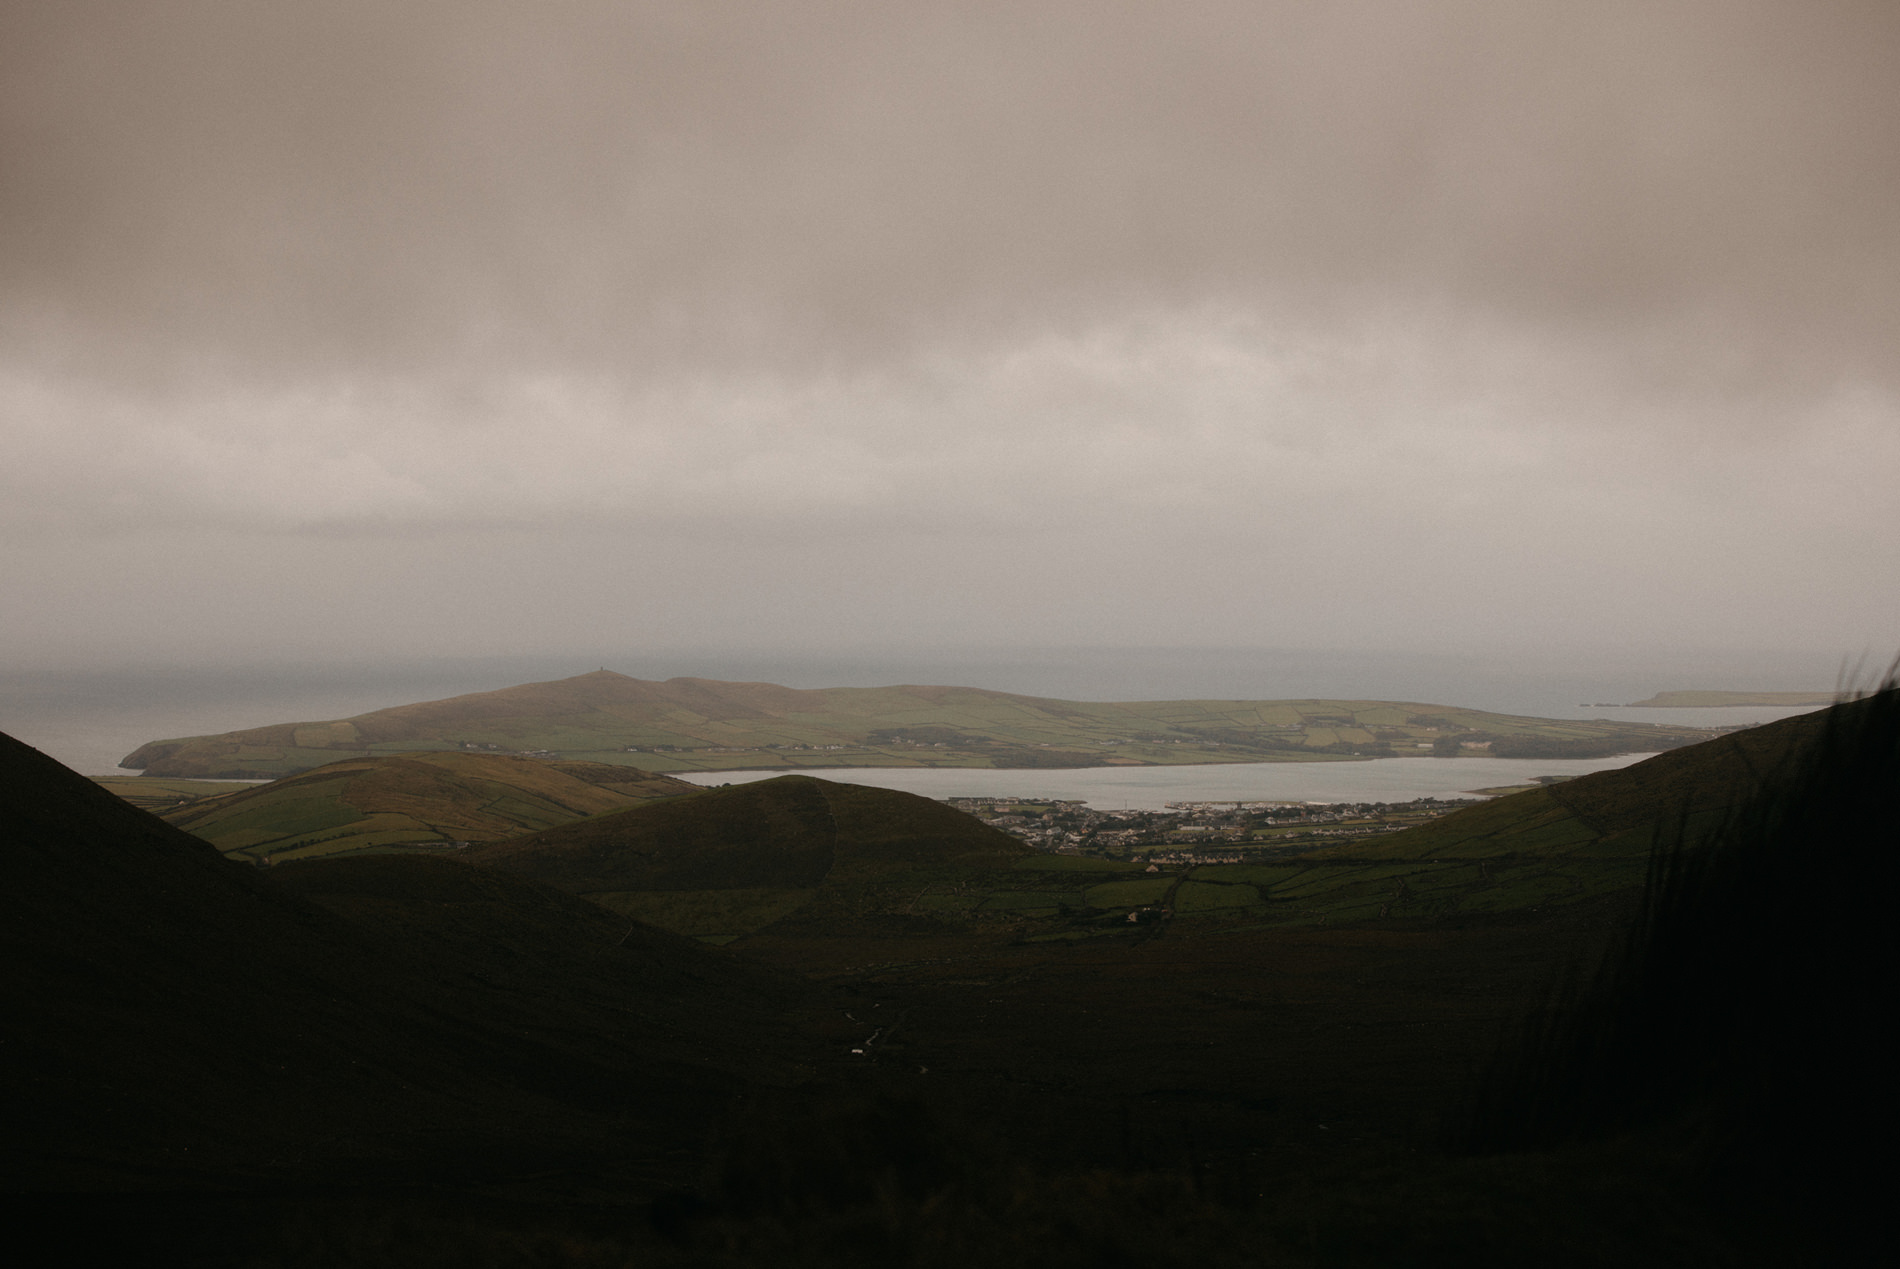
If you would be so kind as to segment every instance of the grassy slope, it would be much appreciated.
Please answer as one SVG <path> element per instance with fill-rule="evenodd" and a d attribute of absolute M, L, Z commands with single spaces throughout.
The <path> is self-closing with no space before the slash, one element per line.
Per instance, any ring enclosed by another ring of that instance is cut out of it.
<path fill-rule="evenodd" d="M 1796 731 L 1800 746 L 1756 744 L 1702 768 L 1701 801 L 1727 812 L 1659 857 L 1639 919 L 1586 988 L 1528 1032 L 1515 1057 L 1495 1073 L 1473 1126 L 1476 1139 L 1500 1150 L 1642 1131 L 1679 1144 L 1691 1169 L 1736 1207 L 1788 1203 L 1826 1216 L 1824 1230 L 1848 1235 L 1812 1263 L 1869 1263 L 1892 1240 L 1884 1217 L 1891 1186 L 1859 1162 L 1872 1143 L 1890 1141 L 1895 1124 L 1891 1056 L 1876 1002 L 1890 996 L 1900 960 L 1888 905 L 1896 882 L 1894 794 L 1900 787 L 1900 688 L 1891 676 L 1873 697 L 1835 708 Z M 1610 790 L 1585 811 L 1601 818 L 1634 819 L 1635 807 Z"/>
<path fill-rule="evenodd" d="M 989 1263 L 1107 1263 L 1144 1231 L 1161 1231 L 1143 1262 L 1212 1264 L 1254 1257 L 1271 1263 L 1519 1265 L 1732 1263 L 1727 1229 L 1683 1208 L 1660 1152 L 1448 1161 L 1428 1154 L 1424 1137 L 1494 1045 L 1499 1023 L 1539 997 L 1557 967 L 1598 945 L 1627 908 L 1606 902 L 1504 907 L 1490 918 L 1279 925 L 1201 905 L 1196 886 L 1273 895 L 1277 878 L 1180 879 L 1067 857 L 1018 857 L 1011 866 L 937 867 L 946 852 L 919 851 L 904 804 L 865 808 L 821 797 L 832 822 L 865 847 L 865 883 L 831 880 L 842 899 L 892 881 L 899 896 L 936 867 L 925 895 L 976 902 L 976 916 L 920 919 L 898 906 L 818 917 L 816 901 L 742 945 L 828 976 L 838 1049 L 885 1087 L 932 1101 L 945 1121 L 980 1123 L 1026 1154 L 978 1155 L 946 1196 L 935 1179 L 893 1195 L 888 1183 L 931 1147 L 908 1128 L 863 1142 L 847 1118 L 786 1126 L 746 1113 L 766 1139 L 736 1148 L 714 1175 L 701 1243 L 650 1245 L 602 1263 L 708 1264 L 843 1263 L 918 1224 L 919 1248 L 967 1237 Z M 1548 789 L 1467 812 L 1454 835 L 1425 839 L 1461 817 L 1374 842 L 1289 865 L 1289 878 L 1310 867 L 1410 869 L 1455 850 L 1489 868 L 1540 849 L 1574 861 L 1608 840 L 1669 818 L 1685 781 L 1701 787 L 1704 811 L 1722 803 L 1743 771 L 1799 738 L 1786 726 L 1779 735 L 1745 734 L 1732 749 L 1686 750 L 1598 781 L 1564 804 Z M 315 887 L 335 911 L 374 925 L 408 925 L 411 942 L 442 936 L 436 892 L 375 869 L 454 868 L 448 860 L 374 857 L 273 869 L 273 882 L 329 875 L 363 882 Z M 1131 903 L 1179 880 L 1175 920 L 1075 942 L 1028 941 L 1065 921 L 1058 908 L 982 908 L 993 899 L 1080 894 L 1129 883 Z M 745 1205 L 839 1177 L 859 1188 L 780 1215 Z M 496 1209 L 484 1196 L 430 1235 L 430 1255 L 448 1247 Z M 337 1215 L 343 1231 L 377 1239 L 402 1232 L 410 1214 L 392 1224 L 357 1207 Z M 784 781 L 783 816 L 823 824 L 805 781 Z M 696 818 L 723 790 L 638 810 Z M 1085 1172 L 1070 1196 L 1042 1158 Z M 1303 899 L 1281 894 L 1345 916 L 1320 885 Z M 504 944 L 471 971 L 490 974 L 514 953 Z M 986 921 L 1029 938 L 975 939 Z M 903 1241 L 871 1263 L 906 1263 Z M 300 1219 L 286 1236 L 308 1244 L 311 1226 Z M 598 830 L 621 816 L 607 816 L 564 831 Z M 995 1198 L 974 1187 L 988 1177 L 1005 1189 Z M 796 1238 L 786 1249 L 745 1239 Z M 456 875 L 481 900 L 483 881 Z M 1793 1263 L 1779 1247 L 1763 1263 Z"/>
<path fill-rule="evenodd" d="M 1194 870 L 1194 880 L 1257 888 L 1259 914 L 1277 921 L 1327 921 L 1474 916 L 1576 903 L 1618 893 L 1632 894 L 1642 885 L 1656 832 L 1696 834 L 1717 823 L 1755 790 L 1758 774 L 1775 770 L 1821 731 L 1824 713 L 1792 718 L 1658 755 L 1630 767 L 1597 773 L 1492 800 L 1388 837 L 1324 848 L 1284 865 L 1209 866 Z M 1256 906 L 1234 899 L 1234 909 Z"/>
<path fill-rule="evenodd" d="M 283 860 L 401 845 L 446 845 L 459 841 L 486 841 L 697 790 L 682 781 L 606 764 L 540 761 L 500 755 L 425 752 L 405 756 L 346 759 L 298 775 L 160 811 L 166 819 L 234 856 Z"/>
<path fill-rule="evenodd" d="M 957 687 L 914 686 L 796 690 L 773 685 L 680 678 L 655 683 L 601 671 L 574 678 L 386 709 L 336 722 L 288 724 L 145 744 L 123 762 L 157 777 L 278 776 L 333 760 L 339 752 L 392 753 L 475 744 L 512 752 L 535 750 L 664 770 L 891 765 L 1014 767 L 1342 759 L 1352 754 L 1322 747 L 1368 748 L 1384 742 L 1405 753 L 1450 731 L 1632 750 L 1669 747 L 1701 736 L 1692 730 L 1595 721 L 1529 719 L 1444 706 L 1372 701 L 1248 701 L 1076 702 Z"/>
<path fill-rule="evenodd" d="M 893 791 L 833 783 L 806 776 L 784 776 L 640 807 L 470 850 L 471 862 L 540 881 L 636 917 L 702 938 L 725 942 L 803 913 L 806 921 L 850 924 L 852 914 L 888 916 L 910 893 L 942 875 L 983 876 L 1030 858 L 1027 846 L 934 800 Z"/>
<path fill-rule="evenodd" d="M 1504 914 L 1628 904 L 1642 883 L 1656 829 L 1711 824 L 1752 788 L 1753 772 L 1772 767 L 1819 726 L 1819 716 L 1804 716 L 1657 756 L 1641 764 L 1500 798 L 1392 836 L 1308 852 L 1281 862 L 1204 866 L 1145 874 L 1099 859 L 1040 855 L 952 864 L 946 856 L 856 876 L 827 856 L 825 818 L 844 799 L 873 799 L 897 818 L 953 814 L 923 800 L 790 777 L 715 792 L 491 847 L 487 859 L 515 858 L 513 867 L 671 929 L 722 942 L 740 939 L 761 953 L 799 941 L 811 956 L 817 944 L 879 928 L 931 938 L 1059 942 L 1118 937 L 1143 908 L 1166 908 L 1181 932 L 1293 929 L 1384 921 L 1491 921 Z M 540 842 L 563 844 L 530 863 Z"/>
<path fill-rule="evenodd" d="M 743 1078 L 793 1079 L 800 1049 L 775 1020 L 799 986 L 534 884 L 427 857 L 360 857 L 261 871 L 229 863 L 203 842 L 131 806 L 24 745 L 0 736 L 0 795 L 9 811 L 0 894 L 0 1010 L 9 1022 L 0 1061 L 9 1132 L 3 1154 L 8 1189 L 188 1189 L 457 1176 L 518 1169 L 566 1155 L 611 1153 L 635 1170 L 675 1156 Z"/>
<path fill-rule="evenodd" d="M 229 781 L 133 776 L 92 776 L 96 783 L 134 806 L 157 813 L 179 808 L 202 799 L 221 796 L 240 791 L 242 787 Z"/>

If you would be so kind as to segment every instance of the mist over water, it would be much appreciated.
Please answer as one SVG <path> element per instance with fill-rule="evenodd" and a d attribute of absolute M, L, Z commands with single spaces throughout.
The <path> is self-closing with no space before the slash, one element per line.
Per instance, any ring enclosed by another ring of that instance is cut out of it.
<path fill-rule="evenodd" d="M 1826 689 L 1839 678 L 1841 665 L 1816 656 L 1682 653 L 1636 656 L 1465 657 L 1316 650 L 1153 648 L 1028 648 L 903 651 L 864 649 L 811 654 L 724 650 L 659 650 L 514 657 L 177 667 L 138 666 L 36 673 L 0 673 L 0 729 L 86 774 L 113 773 L 120 759 L 147 741 L 289 722 L 324 721 L 403 704 L 576 675 L 604 667 L 639 678 L 697 677 L 778 683 L 799 688 L 917 683 L 969 686 L 1040 696 L 1088 700 L 1336 698 L 1401 700 L 1543 717 L 1607 717 L 1642 722 L 1719 726 L 1765 722 L 1802 710 L 1759 708 L 1696 710 L 1605 709 L 1593 702 L 1640 700 L 1663 690 L 1702 688 L 1769 690 Z"/>

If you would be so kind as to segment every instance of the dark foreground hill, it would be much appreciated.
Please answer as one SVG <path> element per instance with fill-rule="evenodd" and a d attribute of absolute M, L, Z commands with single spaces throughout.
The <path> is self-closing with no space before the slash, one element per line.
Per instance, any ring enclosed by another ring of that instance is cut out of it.
<path fill-rule="evenodd" d="M 875 688 L 792 689 L 773 684 L 681 678 L 652 682 L 602 670 L 576 677 L 388 708 L 341 720 L 292 723 L 146 743 L 121 761 L 151 777 L 273 778 L 328 763 L 343 755 L 465 748 L 634 764 L 656 771 L 895 766 L 1049 768 L 1196 763 L 1342 760 L 1429 752 L 1446 756 L 1589 757 L 1662 749 L 1704 738 L 1696 729 L 1592 720 L 1538 719 L 1421 703 L 1356 700 L 1207 700 L 1120 702 L 1068 701 L 964 687 L 906 685 Z"/>
<path fill-rule="evenodd" d="M 982 875 L 1026 861 L 1033 853 L 1021 842 L 941 803 L 902 792 L 826 781 L 806 776 L 783 776 L 638 807 L 471 849 L 466 856 L 477 865 L 527 877 L 653 923 L 723 942 L 786 920 L 813 903 L 835 924 L 868 905 L 889 923 L 895 904 L 875 900 L 946 875 Z"/>
<path fill-rule="evenodd" d="M 1735 745 L 1679 770 L 1661 770 L 1641 792 L 1674 793 L 1703 812 L 1681 820 L 1659 845 L 1638 918 L 1586 986 L 1545 1013 L 1484 1089 L 1472 1139 L 1491 1148 L 1524 1148 L 1638 1133 L 1676 1152 L 1699 1186 L 1731 1210 L 1765 1206 L 1800 1212 L 1813 1224 L 1806 1249 L 1817 1263 L 1870 1263 L 1884 1256 L 1891 1174 L 1867 1161 L 1900 1131 L 1892 1085 L 1890 1018 L 1900 957 L 1889 904 L 1900 875 L 1900 691 L 1890 677 L 1884 691 L 1809 719 L 1741 734 Z M 1601 818 L 1634 817 L 1633 789 L 1589 789 L 1582 805 Z"/>
<path fill-rule="evenodd" d="M 8 808 L 0 890 L 0 1015 L 7 1020 L 0 1075 L 8 1105 L 7 1188 L 62 1191 L 249 1189 L 505 1175 L 608 1157 L 634 1175 L 686 1154 L 736 1088 L 800 1079 L 804 1052 L 779 1019 L 798 985 L 535 884 L 436 858 L 368 857 L 259 870 L 240 865 L 10 738 L 0 737 L 0 804 Z"/>
<path fill-rule="evenodd" d="M 202 1211 L 204 1228 L 253 1230 L 243 1264 L 1082 1265 L 1520 1266 L 1853 1264 L 1851 1236 L 1879 1227 L 1879 1204 L 1813 1206 L 1794 1180 L 1818 1145 L 1835 1180 L 1889 1135 L 1875 1031 L 1894 971 L 1882 859 L 1899 756 L 1891 737 L 1857 735 L 1785 767 L 1764 804 L 1717 750 L 1582 789 L 1583 829 L 1547 836 L 1550 801 L 1395 856 L 1314 863 L 1355 881 L 1246 882 L 1258 903 L 1213 902 L 1242 883 L 1203 873 L 1090 874 L 1096 862 L 1007 855 L 960 825 L 805 779 L 709 792 L 578 823 L 504 850 L 478 871 L 427 857 L 365 857 L 245 871 L 192 855 L 255 899 L 256 923 L 201 903 L 182 926 L 143 912 L 132 892 L 198 891 L 157 876 L 109 887 L 105 922 L 81 894 L 63 910 L 81 937 L 30 926 L 59 969 L 102 947 L 95 974 L 149 984 L 144 959 L 189 968 L 113 1004 L 104 984 L 78 980 L 98 1047 L 129 1017 L 162 1079 L 143 1085 L 135 1058 L 66 1050 L 15 1079 L 78 1070 L 53 1121 L 128 1140 L 127 1116 L 171 1124 L 137 1140 L 202 1142 L 219 1109 L 295 1122 L 213 1145 L 213 1159 L 263 1159 L 258 1175 L 297 1178 L 271 1195 Z M 1663 890 L 1714 897 L 1649 907 L 1699 917 L 1656 941 L 1636 883 L 1603 889 L 1487 887 L 1503 861 L 1622 862 L 1590 845 L 1670 822 L 1692 782 L 1762 849 L 1658 856 Z M 577 894 L 704 895 L 733 880 L 816 895 L 731 948 L 813 971 L 806 986 L 628 924 Z M 545 1023 L 590 962 L 544 950 L 601 920 L 628 941 L 675 951 Z M 1592 963 L 1617 951 L 1599 990 L 1473 1083 L 1567 970 Z M 597 1149 L 604 1133 L 643 1147 L 691 1123 L 711 1148 L 673 1161 L 672 1192 L 642 1204 L 665 1160 L 626 1169 Z M 802 1015 L 831 1081 L 793 1082 L 807 1042 L 779 1026 L 761 991 L 820 1006 Z M 1403 883 L 1463 839 L 1472 905 Z M 285 1170 L 258 1143 L 307 1150 L 363 1185 L 312 1192 L 309 1162 Z M 312 1087 L 311 1109 L 256 1094 L 271 1058 Z M 285 964 L 231 973 L 225 962 L 255 953 L 261 924 L 285 932 Z M 1746 1202 L 1731 1202 L 1705 1161 L 1746 1146 Z M 195 1038 L 245 1029 L 267 1061 L 245 1065 Z M 303 1030 L 230 983 L 255 980 L 293 999 Z M 359 950 L 311 972 L 310 930 Z M 198 1184 L 181 1156 L 149 1165 L 152 1185 Z M 74 1032 L 41 990 L 7 1006 Z M 723 1119 L 707 1110 L 749 1070 L 763 1072 Z M 326 1107 L 358 1149 L 339 1154 L 313 1118 Z M 1631 924 L 1671 954 L 1629 957 Z M 148 1017 L 178 996 L 183 1026 Z M 418 1055 L 389 1078 L 382 1049 Z M 431 1178 L 427 1192 L 391 1186 L 390 1175 Z M 442 1081 L 471 1092 L 457 1120 Z M 647 1000 L 636 1023 L 615 1015 L 624 999 Z M 518 1165 L 505 1187 L 493 1178 L 511 1148 Z M 637 1088 L 638 1115 L 610 1099 Z M 188 998 L 202 978 L 217 1007 Z M 436 967 L 404 979 L 393 964 Z"/>
<path fill-rule="evenodd" d="M 630 767 L 586 762 L 551 762 L 513 756 L 450 751 L 347 759 L 258 787 L 245 788 L 159 812 L 162 817 L 239 859 L 285 861 L 391 847 L 452 847 L 459 843 L 493 841 L 666 797 L 699 792 L 693 784 Z"/>

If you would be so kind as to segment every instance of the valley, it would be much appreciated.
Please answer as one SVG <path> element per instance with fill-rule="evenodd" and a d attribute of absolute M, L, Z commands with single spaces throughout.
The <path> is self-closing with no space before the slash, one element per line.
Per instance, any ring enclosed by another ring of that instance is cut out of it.
<path fill-rule="evenodd" d="M 1306 1265 L 1672 1263 L 1683 1239 L 1702 1249 L 1690 1263 L 1772 1263 L 1787 1252 L 1777 1208 L 1712 1216 L 1676 1161 L 1686 1146 L 1584 1141 L 1504 1154 L 1455 1146 L 1509 1039 L 1559 982 L 1616 948 L 1642 916 L 1658 842 L 1719 836 L 1825 722 L 1811 715 L 1682 747 L 1641 762 L 1457 806 L 1183 806 L 1140 827 L 1161 840 L 1082 846 L 1028 835 L 1090 827 L 1065 803 L 944 802 L 797 773 L 703 790 L 619 767 L 458 752 L 364 758 L 166 808 L 170 825 L 14 744 L 0 789 L 18 812 L 7 915 L 10 1014 L 35 1021 L 3 1055 L 9 1088 L 31 1090 L 29 1131 L 11 1146 L 13 1184 L 59 1186 L 38 1213 L 163 1242 L 189 1263 L 261 1263 L 289 1244 L 348 1245 L 374 1227 L 386 1254 L 480 1257 L 540 1238 L 565 1249 L 553 1263 L 693 1265 L 927 1262 L 1004 1222 L 1015 1262 L 1096 1264 L 1134 1248 L 1155 1264 L 1215 1263 L 1236 1245 L 1264 1262 Z M 154 780 L 160 804 L 198 787 Z M 179 829 L 226 835 L 217 852 Z"/>

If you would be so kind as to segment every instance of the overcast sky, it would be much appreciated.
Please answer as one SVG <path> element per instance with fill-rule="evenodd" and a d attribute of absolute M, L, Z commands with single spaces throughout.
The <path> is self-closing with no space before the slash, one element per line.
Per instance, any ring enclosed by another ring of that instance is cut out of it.
<path fill-rule="evenodd" d="M 1750 648 L 1883 658 L 1900 644 L 1900 13 L 1891 0 L 1515 0 L 746 2 L 9 0 L 0 6 L 0 649 L 14 668 L 316 656 L 507 656 L 641 648 L 1204 646 L 1449 650 Z"/>

